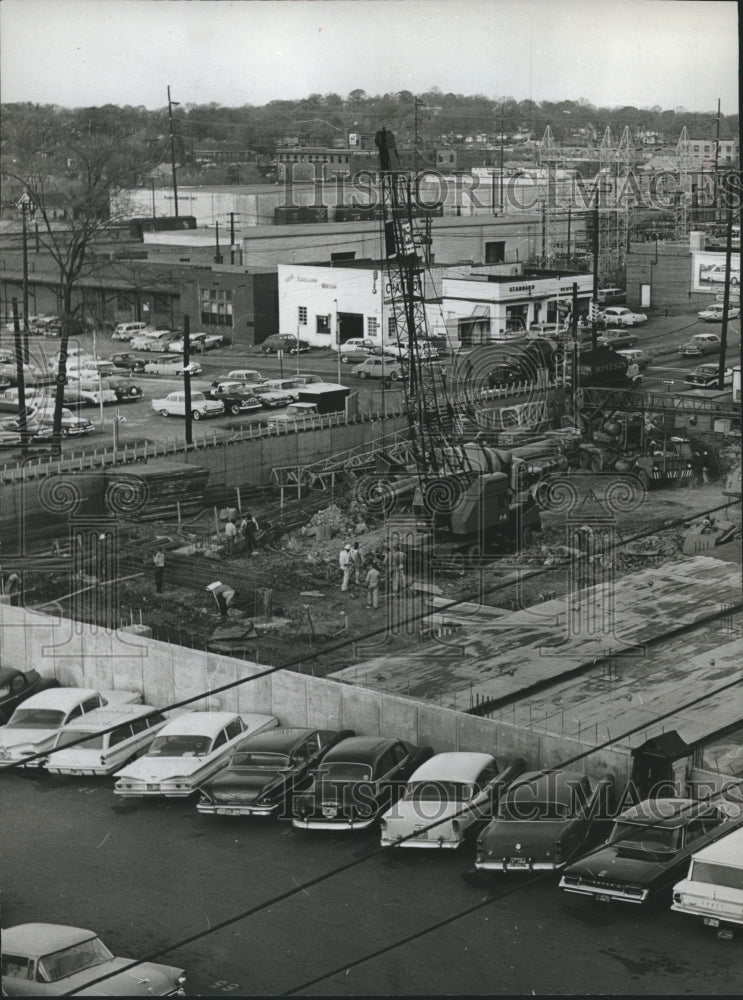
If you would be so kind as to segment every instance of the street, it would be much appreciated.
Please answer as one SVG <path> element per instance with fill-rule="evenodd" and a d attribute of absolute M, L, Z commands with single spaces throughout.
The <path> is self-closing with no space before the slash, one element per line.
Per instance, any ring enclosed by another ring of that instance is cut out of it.
<path fill-rule="evenodd" d="M 720 995 L 738 992 L 743 976 L 740 936 L 724 942 L 694 919 L 670 912 L 667 899 L 649 909 L 617 904 L 607 906 L 566 896 L 556 885 L 557 876 L 471 879 L 472 844 L 456 852 L 397 850 L 368 857 L 378 846 L 378 831 L 349 834 L 298 831 L 281 822 L 207 817 L 196 813 L 194 802 L 122 801 L 113 796 L 110 780 L 56 778 L 49 775 L 3 774 L 3 925 L 42 920 L 93 928 L 116 954 L 139 958 L 163 951 L 161 959 L 186 968 L 190 995 L 268 995 L 298 990 L 318 995 L 620 993 L 638 995 Z M 355 860 L 359 865 L 166 955 L 167 947 Z M 367 961 L 359 960 L 440 922 L 444 926 Z M 457 915 L 487 899 L 489 890 L 505 896 L 457 920 Z M 303 985 L 336 969 L 342 970 L 308 988 Z"/>

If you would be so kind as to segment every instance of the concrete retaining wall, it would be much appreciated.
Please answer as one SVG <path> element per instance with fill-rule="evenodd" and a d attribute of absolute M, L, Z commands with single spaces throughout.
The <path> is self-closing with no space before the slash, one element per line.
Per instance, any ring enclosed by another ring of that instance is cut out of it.
<path fill-rule="evenodd" d="M 394 735 L 421 745 L 432 745 L 436 751 L 465 750 L 492 752 L 503 762 L 522 755 L 530 768 L 555 767 L 585 752 L 589 755 L 570 766 L 596 777 L 612 770 L 621 786 L 629 778 L 630 754 L 619 750 L 602 750 L 591 753 L 589 744 L 514 726 L 503 721 L 485 719 L 407 698 L 284 670 L 271 671 L 268 667 L 213 653 L 190 649 L 123 632 L 107 632 L 103 629 L 3 604 L 0 608 L 0 662 L 7 666 L 37 669 L 44 676 L 57 678 L 63 685 L 139 690 L 146 703 L 161 707 L 247 678 L 256 678 L 231 690 L 208 695 L 190 707 L 263 712 L 275 714 L 284 725 L 352 728 L 362 735 Z"/>

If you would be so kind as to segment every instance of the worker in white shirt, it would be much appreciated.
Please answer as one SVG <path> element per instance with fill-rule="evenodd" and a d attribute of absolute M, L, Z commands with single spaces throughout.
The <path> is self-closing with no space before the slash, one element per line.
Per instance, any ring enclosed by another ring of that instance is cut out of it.
<path fill-rule="evenodd" d="M 346 544 L 339 554 L 339 566 L 343 574 L 342 578 L 341 591 L 348 591 L 353 566 L 351 559 L 351 544 Z"/>

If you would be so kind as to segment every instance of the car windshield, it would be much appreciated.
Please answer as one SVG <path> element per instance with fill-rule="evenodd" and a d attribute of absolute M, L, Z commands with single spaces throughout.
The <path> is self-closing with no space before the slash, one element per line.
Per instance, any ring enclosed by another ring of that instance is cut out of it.
<path fill-rule="evenodd" d="M 613 844 L 620 844 L 637 848 L 642 851 L 650 853 L 655 852 L 675 852 L 680 846 L 681 828 L 674 828 L 638 823 L 617 822 L 608 841 Z"/>
<path fill-rule="evenodd" d="M 278 769 L 290 766 L 290 760 L 287 755 L 276 753 L 246 752 L 242 752 L 234 755 L 230 765 L 231 769 L 238 768 L 259 768 Z"/>
<path fill-rule="evenodd" d="M 354 782 L 359 781 L 367 781 L 372 779 L 372 771 L 370 766 L 365 764 L 340 762 L 333 762 L 324 765 L 317 775 L 321 780 Z"/>
<path fill-rule="evenodd" d="M 417 782 L 409 786 L 404 796 L 407 801 L 437 801 L 446 802 L 468 800 L 473 796 L 474 786 L 470 783 L 431 780 L 427 781 Z"/>
<path fill-rule="evenodd" d="M 57 728 L 62 725 L 65 719 L 65 712 L 51 709 L 17 709 L 6 728 L 49 729 Z"/>
<path fill-rule="evenodd" d="M 39 960 L 37 977 L 40 981 L 49 983 L 56 982 L 74 975 L 82 971 L 110 961 L 114 957 L 99 938 L 95 937 L 71 947 L 43 957 Z"/>
<path fill-rule="evenodd" d="M 498 819 L 506 821 L 545 820 L 562 820 L 567 818 L 568 814 L 567 806 L 563 803 L 542 801 L 533 801 L 529 799 L 518 801 L 507 799 L 500 803 L 498 811 Z"/>
<path fill-rule="evenodd" d="M 93 733 L 89 730 L 76 730 L 67 730 L 59 734 L 56 743 L 54 744 L 55 748 L 60 748 L 68 745 L 86 736 L 85 742 L 79 745 L 84 749 L 103 749 L 104 745 L 104 735 L 99 733 Z"/>
<path fill-rule="evenodd" d="M 0 685 L 0 699 L 4 698 L 9 695 L 10 691 L 9 685 L 5 684 L 6 685 Z"/>
<path fill-rule="evenodd" d="M 195 735 L 178 734 L 157 737 L 153 742 L 147 755 L 151 757 L 185 757 L 204 756 L 209 752 L 211 741 L 208 737 Z"/>

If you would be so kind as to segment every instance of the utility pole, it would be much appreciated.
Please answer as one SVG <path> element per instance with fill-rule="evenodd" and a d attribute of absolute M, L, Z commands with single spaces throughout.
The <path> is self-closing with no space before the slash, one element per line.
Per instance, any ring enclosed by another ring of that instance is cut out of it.
<path fill-rule="evenodd" d="M 183 327 L 184 331 L 183 338 L 184 378 L 185 414 L 185 435 L 186 445 L 189 446 L 193 444 L 192 427 L 191 396 L 191 376 L 189 368 L 190 358 L 190 316 L 184 313 L 183 320 Z"/>
<path fill-rule="evenodd" d="M 21 211 L 22 221 L 22 281 L 23 329 L 24 333 L 23 354 L 24 363 L 29 361 L 28 344 L 29 325 L 28 320 L 29 305 L 28 286 L 28 246 L 27 215 L 34 216 L 36 207 L 28 193 L 24 192 L 17 203 Z"/>
<path fill-rule="evenodd" d="M 592 215 L 593 222 L 592 241 L 593 273 L 593 278 L 591 312 L 592 323 L 591 330 L 591 345 L 593 350 L 597 350 L 598 320 L 598 284 L 599 278 L 598 274 L 599 266 L 599 211 L 600 183 L 596 192 L 596 200 Z"/>
<path fill-rule="evenodd" d="M 418 109 L 425 106 L 423 101 L 416 95 L 414 98 L 414 142 L 415 146 L 414 153 L 414 175 L 417 180 L 419 170 L 419 126 Z"/>
<path fill-rule="evenodd" d="M 718 389 L 722 390 L 724 386 L 724 381 L 729 313 L 731 270 L 732 242 L 733 215 L 732 208 L 728 207 L 727 215 L 726 250 L 725 267 L 725 278 L 720 351 L 718 370 Z"/>
<path fill-rule="evenodd" d="M 217 220 L 215 223 L 215 263 L 220 264 L 223 259 L 220 251 L 219 238 L 219 223 Z"/>
<path fill-rule="evenodd" d="M 575 428 L 580 428 L 578 402 L 579 394 L 578 336 L 578 285 L 575 281 L 572 286 L 571 342 L 571 378 L 573 421 Z"/>
<path fill-rule="evenodd" d="M 713 192 L 713 200 L 715 221 L 719 218 L 718 200 L 718 173 L 719 157 L 720 135 L 720 120 L 721 102 L 718 97 L 718 102 L 716 122 L 715 156 L 714 167 Z"/>
<path fill-rule="evenodd" d="M 169 130 L 171 154 L 172 174 L 174 201 L 174 215 L 177 217 L 179 213 L 178 206 L 178 197 L 175 154 L 175 140 L 173 128 L 173 123 L 172 106 L 179 106 L 179 102 L 175 102 L 171 100 L 170 91 L 170 85 L 167 86 L 168 104 Z"/>
<path fill-rule="evenodd" d="M 505 109 L 505 101 L 501 105 L 501 118 L 500 141 L 500 210 L 504 211 L 503 197 L 504 195 L 504 123 L 505 117 L 504 113 Z"/>
<path fill-rule="evenodd" d="M 229 212 L 230 220 L 230 263 L 235 264 L 234 256 L 235 258 L 235 211 Z"/>
<path fill-rule="evenodd" d="M 18 310 L 18 303 L 15 296 L 12 300 L 12 307 L 15 347 L 16 369 L 19 415 L 18 422 L 21 440 L 22 455 L 26 457 L 28 450 L 27 412 L 25 398 L 25 376 L 23 350 Z"/>

